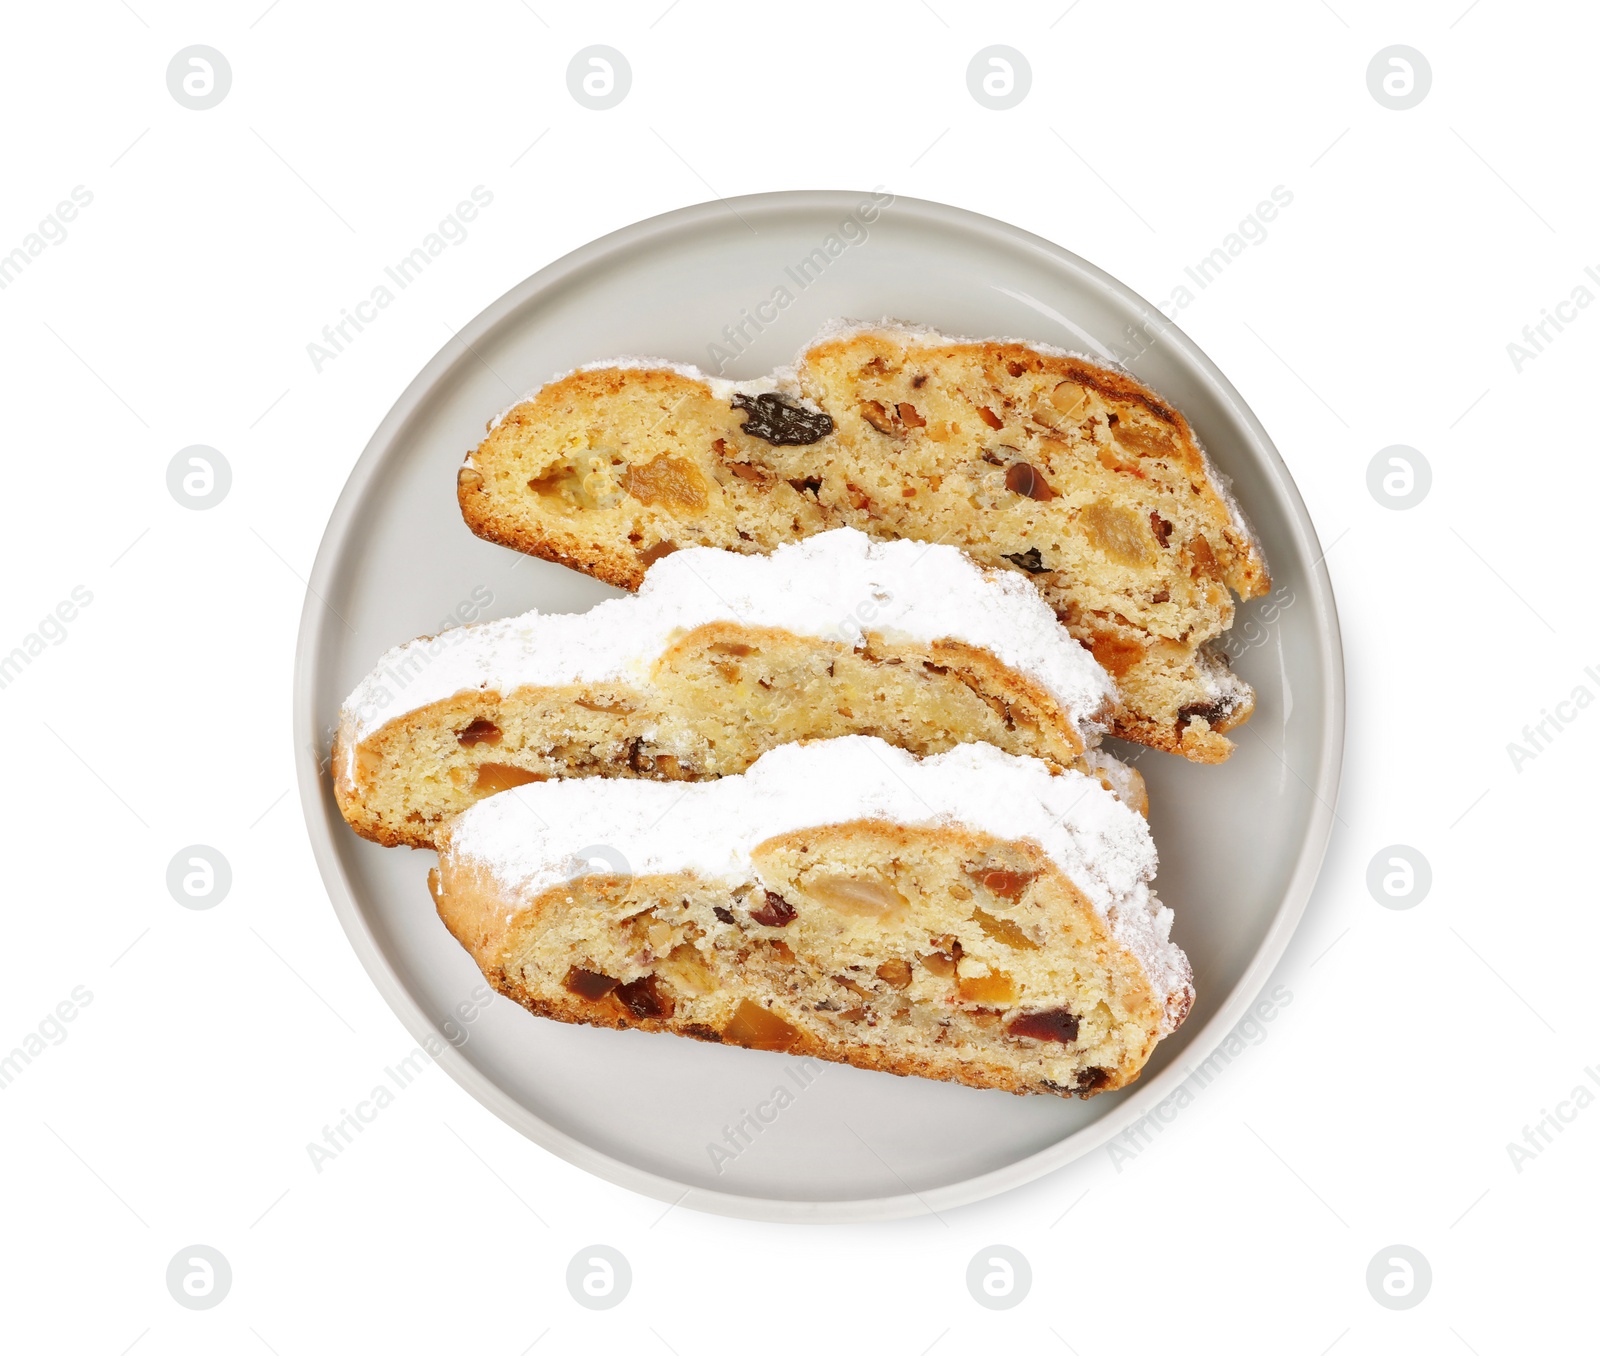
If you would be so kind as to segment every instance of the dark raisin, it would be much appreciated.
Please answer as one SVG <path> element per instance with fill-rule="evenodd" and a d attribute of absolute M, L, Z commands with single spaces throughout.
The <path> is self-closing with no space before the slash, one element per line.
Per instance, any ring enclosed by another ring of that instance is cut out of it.
<path fill-rule="evenodd" d="M 476 718 L 456 734 L 459 744 L 465 747 L 473 746 L 481 743 L 498 744 L 502 736 L 501 730 L 492 722 L 483 718 Z"/>
<path fill-rule="evenodd" d="M 603 998 L 618 986 L 619 981 L 604 974 L 573 966 L 568 969 L 562 986 L 575 995 L 590 1000 L 597 1000 Z"/>
<path fill-rule="evenodd" d="M 649 773 L 655 769 L 655 759 L 642 752 L 643 739 L 635 738 L 629 742 L 627 749 L 627 760 L 629 768 L 637 773 Z"/>
<path fill-rule="evenodd" d="M 912 379 L 912 388 L 919 389 L 927 382 L 927 376 L 924 374 L 919 374 Z"/>
<path fill-rule="evenodd" d="M 1037 501 L 1048 501 L 1058 497 L 1057 493 L 1034 467 L 1025 462 L 1016 462 L 1007 468 L 1005 479 L 1007 489 Z"/>
<path fill-rule="evenodd" d="M 744 432 L 774 445 L 803 445 L 815 443 L 833 432 L 835 423 L 827 413 L 810 410 L 803 405 L 777 392 L 764 392 L 754 396 L 735 394 L 732 403 L 734 408 L 745 411 Z"/>
<path fill-rule="evenodd" d="M 617 997 L 632 1015 L 638 1018 L 665 1018 L 672 1016 L 673 1004 L 671 997 L 660 989 L 655 976 L 651 974 L 616 988 L 615 992 Z"/>
<path fill-rule="evenodd" d="M 1071 1043 L 1077 1039 L 1079 1024 L 1078 1016 L 1064 1008 L 1022 1014 L 1013 1019 L 1007 1029 L 1009 1035 L 1062 1043 Z"/>
<path fill-rule="evenodd" d="M 1161 604 L 1170 601 L 1170 591 L 1164 588 L 1151 595 L 1151 604 Z"/>
<path fill-rule="evenodd" d="M 734 914 L 727 908 L 720 906 L 715 906 L 713 911 L 716 918 L 720 921 L 727 924 L 734 924 L 736 920 Z"/>
<path fill-rule="evenodd" d="M 790 479 L 787 483 L 798 492 L 803 494 L 809 493 L 815 497 L 819 494 L 823 482 L 820 478 L 810 477 Z"/>
<path fill-rule="evenodd" d="M 749 912 L 752 920 L 765 926 L 776 927 L 785 927 L 797 917 L 797 912 L 782 896 L 770 891 L 765 891 L 763 904 Z"/>
<path fill-rule="evenodd" d="M 1173 524 L 1162 518 L 1157 511 L 1151 510 L 1149 517 L 1152 530 L 1164 548 L 1168 546 L 1168 539 L 1173 530 Z"/>
<path fill-rule="evenodd" d="M 1081 1070 L 1077 1076 L 1076 1089 L 1081 1092 L 1094 1091 L 1104 1087 L 1109 1083 L 1111 1076 L 1110 1071 L 1104 1068 L 1096 1066 Z"/>
<path fill-rule="evenodd" d="M 1180 730 L 1194 720 L 1203 719 L 1213 726 L 1229 711 L 1229 705 L 1223 702 L 1210 702 L 1189 704 L 1180 708 L 1178 712 L 1178 722 Z"/>
<path fill-rule="evenodd" d="M 1021 569 L 1033 574 L 1047 572 L 1048 568 L 1043 562 L 1041 554 L 1038 548 L 1031 548 L 1025 552 L 1019 553 L 1005 554 L 1003 558 L 1009 561 Z"/>

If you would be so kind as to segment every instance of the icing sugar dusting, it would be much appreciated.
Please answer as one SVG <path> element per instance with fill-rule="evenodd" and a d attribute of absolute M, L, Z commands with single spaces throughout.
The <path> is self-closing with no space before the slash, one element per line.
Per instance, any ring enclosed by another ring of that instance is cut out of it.
<path fill-rule="evenodd" d="M 490 797 L 461 814 L 451 831 L 450 855 L 484 864 L 510 893 L 527 900 L 583 869 L 577 854 L 597 842 L 622 855 L 633 874 L 692 872 L 709 879 L 743 879 L 753 847 L 779 833 L 866 818 L 913 825 L 960 825 L 1009 840 L 1027 839 L 1043 849 L 1110 924 L 1113 937 L 1138 959 L 1170 1013 L 1186 1012 L 1193 985 L 1189 962 L 1169 936 L 1173 917 L 1150 889 L 1158 858 L 1146 821 L 1090 777 L 1072 771 L 1053 776 L 1045 764 L 975 743 L 921 760 L 874 737 L 851 737 L 778 747 L 759 758 L 746 773 L 703 783 L 680 784 L 633 780 L 576 779 L 528 785 Z"/>
<path fill-rule="evenodd" d="M 1090 741 L 1098 732 L 1096 719 L 1115 694 L 1110 678 L 1062 626 L 1027 579 L 1012 571 L 986 571 L 955 547 L 903 541 L 876 542 L 854 528 L 841 528 L 781 547 L 765 558 L 706 548 L 682 548 L 652 565 L 638 594 L 598 604 L 583 615 L 528 613 L 410 642 L 389 651 L 346 701 L 343 715 L 357 742 L 404 714 L 470 689 L 506 692 L 525 685 L 551 686 L 629 678 L 645 682 L 651 663 L 682 633 L 718 620 L 772 627 L 860 647 L 868 630 L 902 641 L 956 640 L 987 650 L 1049 691 Z"/>

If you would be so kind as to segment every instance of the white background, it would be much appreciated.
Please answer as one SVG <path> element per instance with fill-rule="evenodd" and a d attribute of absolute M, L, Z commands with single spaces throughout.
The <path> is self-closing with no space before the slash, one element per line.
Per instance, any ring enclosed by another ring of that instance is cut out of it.
<path fill-rule="evenodd" d="M 0 66 L 5 143 L 0 252 L 19 245 L 80 184 L 94 201 L 0 293 L 7 488 L 0 654 L 82 585 L 93 599 L 0 694 L 12 842 L 0 977 L 0 1052 L 23 1041 L 79 985 L 93 997 L 0 1095 L 5 1162 L 0 1346 L 24 1352 L 525 1352 L 977 1351 L 1510 1353 L 1591 1343 L 1598 1108 L 1587 1106 L 1525 1162 L 1506 1149 L 1600 1066 L 1594 1002 L 1593 706 L 1518 769 L 1507 745 L 1580 684 L 1600 696 L 1594 592 L 1597 306 L 1516 371 L 1506 346 L 1600 267 L 1593 143 L 1599 22 L 1581 6 L 1297 0 L 1242 4 L 819 3 L 781 8 L 697 0 L 563 7 L 551 0 L 378 6 L 97 0 L 9 10 Z M 321 889 L 292 787 L 289 683 L 304 580 L 344 476 L 393 399 L 457 326 L 526 275 L 603 232 L 716 194 L 876 185 L 993 214 L 1066 245 L 1159 303 L 1279 184 L 1294 202 L 1178 319 L 1243 392 L 1277 440 L 1329 549 L 1349 668 L 1349 740 L 1339 821 L 1319 891 L 1275 980 L 1293 995 L 1266 1033 L 1143 1151 L 1118 1162 L 1104 1149 L 1029 1188 L 939 1217 L 870 1227 L 764 1226 L 676 1211 L 590 1178 L 519 1138 L 433 1067 L 321 1174 L 305 1148 L 414 1044 L 358 966 Z M 478 184 L 494 196 L 469 233 L 318 374 L 306 348 Z M 232 892 L 211 911 L 179 909 L 164 884 L 168 860 L 191 843 L 214 845 L 232 863 Z M 601 1241 L 627 1255 L 633 1291 L 608 1313 L 578 1307 L 563 1279 L 573 1253 Z M 232 1291 L 207 1313 L 180 1308 L 164 1284 L 169 1258 L 201 1242 L 232 1263 Z M 167 493 L 167 462 L 194 442 L 220 448 L 234 471 L 226 501 L 195 513 Z M 584 109 L 566 89 L 568 59 L 594 42 L 625 53 L 634 85 L 614 110 Z M 968 95 L 966 63 L 995 42 L 1026 54 L 1034 86 L 1018 107 L 997 113 Z M 998 1242 L 1031 1260 L 1032 1294 L 1003 1314 L 968 1298 L 968 1259 Z M 1380 908 L 1364 883 L 1373 854 L 1400 842 L 1428 858 L 1433 889 L 1415 909 Z M 1376 1304 L 1364 1279 L 1373 1254 L 1401 1242 L 1427 1256 L 1433 1288 L 1407 1313 Z M 182 108 L 165 85 L 168 59 L 195 42 L 226 54 L 233 86 L 210 111 Z M 1417 108 L 1387 110 L 1367 90 L 1369 58 L 1395 42 L 1425 53 L 1434 83 Z M 1394 512 L 1368 494 L 1368 461 L 1397 442 L 1425 454 L 1434 486 L 1420 507 Z"/>

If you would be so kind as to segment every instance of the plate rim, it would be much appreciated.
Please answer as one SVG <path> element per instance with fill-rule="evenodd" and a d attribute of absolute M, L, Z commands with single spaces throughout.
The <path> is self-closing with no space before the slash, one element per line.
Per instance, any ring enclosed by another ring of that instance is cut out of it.
<path fill-rule="evenodd" d="M 1255 1001 L 1290 944 L 1316 888 L 1335 822 L 1346 726 L 1346 697 L 1342 641 L 1332 583 L 1316 530 L 1294 478 L 1265 428 L 1231 382 L 1183 330 L 1133 289 L 1060 245 L 996 218 L 933 200 L 896 196 L 885 211 L 1030 250 L 1135 308 L 1176 346 L 1190 373 L 1223 402 L 1266 460 L 1293 539 L 1313 564 L 1308 579 L 1326 693 L 1310 820 L 1276 911 L 1255 952 L 1217 1011 L 1187 1042 L 1184 1056 L 1124 1097 L 1112 1112 L 1005 1166 L 920 1192 L 818 1201 L 748 1195 L 689 1185 L 598 1150 L 537 1116 L 471 1063 L 424 1011 L 376 940 L 335 847 L 333 832 L 344 829 L 328 788 L 313 713 L 314 679 L 322 654 L 323 599 L 339 566 L 355 512 L 388 451 L 438 384 L 508 315 L 621 250 L 631 251 L 733 212 L 740 216 L 857 207 L 866 191 L 802 189 L 761 193 L 688 205 L 620 227 L 554 260 L 489 303 L 433 355 L 390 407 L 349 472 L 323 531 L 303 601 L 294 664 L 292 726 L 301 807 L 316 864 L 335 915 L 373 984 L 414 1039 L 442 1044 L 433 1061 L 473 1097 L 528 1140 L 593 1175 L 651 1198 L 722 1216 L 780 1222 L 845 1223 L 936 1214 L 1022 1187 L 1091 1153 L 1155 1109 L 1218 1047 Z"/>

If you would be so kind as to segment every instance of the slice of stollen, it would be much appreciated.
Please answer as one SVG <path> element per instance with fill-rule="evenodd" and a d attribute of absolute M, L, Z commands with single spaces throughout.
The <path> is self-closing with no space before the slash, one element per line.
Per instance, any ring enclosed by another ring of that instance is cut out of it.
<path fill-rule="evenodd" d="M 1145 821 L 1090 777 L 972 744 L 923 760 L 871 738 L 853 737 L 774 749 L 743 774 L 685 787 L 601 779 L 528 785 L 478 803 L 445 829 L 431 883 L 440 916 L 496 989 L 540 1016 L 604 1027 L 631 1027 L 1011 1091 L 1085 1095 L 1122 1087 L 1137 1077 L 1158 1041 L 1184 1021 L 1194 998 L 1189 962 L 1169 937 L 1172 917 L 1150 889 L 1157 859 Z"/>
<path fill-rule="evenodd" d="M 869 733 L 922 755 L 978 740 L 1061 767 L 1089 768 L 1141 808 L 1144 788 L 1136 772 L 1090 749 L 1114 703 L 1114 686 L 1090 653 L 1063 631 L 1036 592 L 1014 573 L 983 569 L 954 547 L 875 541 L 844 528 L 757 557 L 707 549 L 682 550 L 655 564 L 639 592 L 576 615 L 531 614 L 449 631 L 390 650 L 346 702 L 332 753 L 340 809 L 357 832 L 386 845 L 427 846 L 447 819 L 493 792 L 545 778 L 588 776 L 694 781 L 743 771 L 770 747 L 796 740 Z"/>

